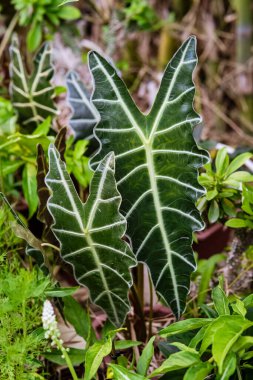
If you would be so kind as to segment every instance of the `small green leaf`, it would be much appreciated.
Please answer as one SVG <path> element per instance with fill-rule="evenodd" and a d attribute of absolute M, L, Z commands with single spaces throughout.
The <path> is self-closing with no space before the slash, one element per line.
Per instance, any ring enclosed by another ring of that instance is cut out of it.
<path fill-rule="evenodd" d="M 253 323 L 247 320 L 240 316 L 226 316 L 227 318 L 222 321 L 225 322 L 220 324 L 218 330 L 217 328 L 215 332 L 213 338 L 212 353 L 215 360 L 218 366 L 219 370 L 219 374 L 223 374 L 223 366 L 226 356 L 230 351 L 233 345 L 246 329 L 253 325 Z"/>
<path fill-rule="evenodd" d="M 248 296 L 244 298 L 243 302 L 246 308 L 253 307 L 253 294 L 252 294 L 248 295 Z"/>
<path fill-rule="evenodd" d="M 81 13 L 79 9 L 73 6 L 65 6 L 61 8 L 57 14 L 59 18 L 66 20 L 73 20 L 77 19 L 81 17 Z"/>
<path fill-rule="evenodd" d="M 214 223 L 218 220 L 219 216 L 219 206 L 218 204 L 214 199 L 211 203 L 211 204 L 208 211 L 208 219 L 210 223 Z"/>
<path fill-rule="evenodd" d="M 29 218 L 34 214 L 37 208 L 38 204 L 37 187 L 37 183 L 36 179 L 37 171 L 35 165 L 28 163 L 24 166 L 22 177 L 22 187 L 24 194 L 26 200 L 27 200 L 29 208 Z"/>
<path fill-rule="evenodd" d="M 231 303 L 231 306 L 233 310 L 236 314 L 242 315 L 244 318 L 245 316 L 247 312 L 247 311 L 243 302 L 244 301 L 241 301 L 238 297 L 234 303 Z"/>
<path fill-rule="evenodd" d="M 91 380 L 96 373 L 102 362 L 103 358 L 109 355 L 112 349 L 112 342 L 111 338 L 108 338 L 108 339 L 96 342 L 87 350 L 85 357 L 85 373 L 84 380 Z"/>
<path fill-rule="evenodd" d="M 37 22 L 35 22 L 31 27 L 28 33 L 27 38 L 27 46 L 29 51 L 32 52 L 36 50 L 39 46 L 41 42 L 42 38 L 42 24 Z"/>
<path fill-rule="evenodd" d="M 146 377 L 147 373 L 149 366 L 154 354 L 154 348 L 153 344 L 155 339 L 155 336 L 151 338 L 145 347 L 143 351 L 137 364 L 137 372 L 142 375 Z"/>
<path fill-rule="evenodd" d="M 212 291 L 212 298 L 214 302 L 214 305 L 216 310 L 219 315 L 230 315 L 229 304 L 229 302 L 224 292 L 220 287 L 221 286 L 216 286 Z"/>
<path fill-rule="evenodd" d="M 218 191 L 215 189 L 213 190 L 211 190 L 206 193 L 206 199 L 209 201 L 213 199 L 218 195 Z"/>
<path fill-rule="evenodd" d="M 234 172 L 238 169 L 243 165 L 244 165 L 246 161 L 250 159 L 252 157 L 252 153 L 247 153 L 249 152 L 241 154 L 234 159 L 230 164 L 227 169 L 225 174 L 228 176 Z"/>
<path fill-rule="evenodd" d="M 198 354 L 193 353 L 185 351 L 181 351 L 170 355 L 169 358 L 164 361 L 161 366 L 153 371 L 149 377 L 153 377 L 162 374 L 170 372 L 181 369 L 190 367 L 200 362 L 200 359 Z"/>
<path fill-rule="evenodd" d="M 226 147 L 224 147 L 218 151 L 217 155 L 215 160 L 216 172 L 219 177 L 222 177 L 224 174 L 229 164 L 229 158 Z"/>
<path fill-rule="evenodd" d="M 222 207 L 224 211 L 227 215 L 231 217 L 235 217 L 236 213 L 236 208 L 234 204 L 234 203 L 227 199 L 222 199 L 221 201 Z"/>
<path fill-rule="evenodd" d="M 192 330 L 198 329 L 211 322 L 212 322 L 212 319 L 206 318 L 189 318 L 191 319 L 184 320 L 174 323 L 163 329 L 159 332 L 159 336 L 166 337 L 181 333 L 183 333 Z"/>
<path fill-rule="evenodd" d="M 230 179 L 242 182 L 253 182 L 253 175 L 252 175 L 246 171 L 237 171 L 229 176 L 228 178 L 230 181 Z"/>
<path fill-rule="evenodd" d="M 206 362 L 204 363 L 200 363 L 193 366 L 188 369 L 185 374 L 183 378 L 183 380 L 202 380 L 206 379 L 207 375 L 209 375 L 213 368 L 213 367 L 210 363 Z"/>
<path fill-rule="evenodd" d="M 243 228 L 248 227 L 248 224 L 246 220 L 237 218 L 232 218 L 234 219 L 231 219 L 227 221 L 226 221 L 225 225 L 228 227 L 235 228 Z"/>
<path fill-rule="evenodd" d="M 130 371 L 124 367 L 119 365 L 113 364 L 110 363 L 109 365 L 111 369 L 112 367 L 113 373 L 113 379 L 118 380 L 146 380 L 147 378 L 141 375 L 134 373 Z"/>

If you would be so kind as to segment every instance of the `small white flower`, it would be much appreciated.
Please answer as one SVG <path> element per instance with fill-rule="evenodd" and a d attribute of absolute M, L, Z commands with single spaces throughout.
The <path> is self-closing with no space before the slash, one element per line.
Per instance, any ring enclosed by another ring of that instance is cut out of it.
<path fill-rule="evenodd" d="M 42 315 L 42 319 L 43 327 L 45 331 L 45 338 L 48 339 L 52 339 L 51 346 L 55 346 L 55 344 L 60 351 L 64 350 L 63 344 L 63 340 L 59 339 L 60 335 L 60 332 L 58 328 L 56 318 L 53 307 L 50 301 L 46 300 L 44 303 Z"/>

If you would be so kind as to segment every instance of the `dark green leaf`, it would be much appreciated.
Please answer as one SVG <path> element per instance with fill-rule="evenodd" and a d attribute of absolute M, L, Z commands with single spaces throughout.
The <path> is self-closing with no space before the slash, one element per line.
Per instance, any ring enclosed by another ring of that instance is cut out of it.
<path fill-rule="evenodd" d="M 192 249 L 192 232 L 203 229 L 204 225 L 194 203 L 204 191 L 197 181 L 197 169 L 209 160 L 207 152 L 198 148 L 192 135 L 192 129 L 201 120 L 192 107 L 195 88 L 191 77 L 197 61 L 196 50 L 196 38 L 190 37 L 180 48 L 167 66 L 154 104 L 149 114 L 145 115 L 138 110 L 122 81 L 113 67 L 97 53 L 92 52 L 89 57 L 90 68 L 94 78 L 95 86 L 92 100 L 100 114 L 101 120 L 95 128 L 95 133 L 101 142 L 101 149 L 92 162 L 92 166 L 96 168 L 99 163 L 112 149 L 115 153 L 116 163 L 116 177 L 119 190 L 123 198 L 121 210 L 127 219 L 128 229 L 127 233 L 131 238 L 133 249 L 139 261 L 144 261 L 149 267 L 155 288 L 169 305 L 178 318 L 185 307 L 185 300 L 189 290 L 190 275 L 195 268 L 195 264 Z"/>

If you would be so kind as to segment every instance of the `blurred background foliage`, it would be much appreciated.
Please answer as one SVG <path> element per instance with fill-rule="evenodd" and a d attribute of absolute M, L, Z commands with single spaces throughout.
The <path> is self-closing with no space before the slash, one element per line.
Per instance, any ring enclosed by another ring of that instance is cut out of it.
<path fill-rule="evenodd" d="M 162 70 L 182 41 L 190 35 L 195 34 L 198 40 L 199 64 L 195 74 L 195 78 L 197 89 L 196 108 L 203 116 L 202 140 L 210 139 L 235 146 L 252 146 L 253 139 L 253 0 L 122 0 L 80 0 L 71 4 L 66 4 L 66 10 L 57 8 L 58 0 L 6 0 L 1 2 L 0 38 L 14 30 L 18 32 L 27 62 L 28 70 L 32 65 L 32 52 L 38 40 L 54 40 L 54 62 L 57 74 L 54 79 L 57 85 L 64 85 L 64 76 L 68 70 L 76 70 L 80 75 L 82 80 L 91 88 L 91 82 L 86 63 L 88 50 L 94 49 L 112 58 L 127 84 L 141 110 L 146 111 L 150 108 L 158 87 Z M 4 95 L 9 82 L 8 66 L 9 56 L 7 48 L 1 54 L 1 94 Z M 64 93 L 59 96 L 58 102 L 63 111 L 58 119 L 59 125 L 65 125 L 69 114 Z M 28 45 L 30 51 L 26 49 L 26 42 L 33 28 L 32 39 Z"/>

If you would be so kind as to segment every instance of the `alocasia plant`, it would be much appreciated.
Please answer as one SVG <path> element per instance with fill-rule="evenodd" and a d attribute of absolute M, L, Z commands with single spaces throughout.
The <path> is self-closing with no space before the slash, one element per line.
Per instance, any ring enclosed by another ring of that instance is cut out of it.
<path fill-rule="evenodd" d="M 111 151 L 115 151 L 117 185 L 123 199 L 120 210 L 127 220 L 127 233 L 131 240 L 134 252 L 138 260 L 147 263 L 156 289 L 171 307 L 175 314 L 179 317 L 184 309 L 186 296 L 189 289 L 190 275 L 195 268 L 192 247 L 192 232 L 202 229 L 204 225 L 194 203 L 204 191 L 197 181 L 198 169 L 209 160 L 208 152 L 198 148 L 192 135 L 192 128 L 201 121 L 192 106 L 195 89 L 192 78 L 192 73 L 197 62 L 195 37 L 190 37 L 179 49 L 167 66 L 155 102 L 149 114 L 145 115 L 138 110 L 122 81 L 113 67 L 96 52 L 92 52 L 89 57 L 90 69 L 94 78 L 95 88 L 92 100 L 102 118 L 94 130 L 101 143 L 101 149 L 92 161 L 92 167 L 96 168 L 104 157 Z"/>
<path fill-rule="evenodd" d="M 31 131 L 49 116 L 55 116 L 57 111 L 53 103 L 52 97 L 54 93 L 54 89 L 50 82 L 53 75 L 53 68 L 51 62 L 51 48 L 50 44 L 46 43 L 41 47 L 34 60 L 34 68 L 31 76 L 28 76 L 24 66 L 19 48 L 18 38 L 14 35 L 10 49 L 11 61 L 10 65 L 11 85 L 10 87 L 12 98 L 14 108 L 18 111 L 18 117 L 19 121 L 23 127 Z"/>
<path fill-rule="evenodd" d="M 69 72 L 66 78 L 66 82 L 68 90 L 68 102 L 70 103 L 72 110 L 72 115 L 70 119 L 69 123 L 74 132 L 76 140 L 82 139 L 91 140 L 91 143 L 94 148 L 98 148 L 98 142 L 94 137 L 93 130 L 95 126 L 99 119 L 96 109 L 90 101 L 90 97 L 84 85 L 80 79 L 77 73 L 73 72 Z"/>
<path fill-rule="evenodd" d="M 54 219 L 52 230 L 60 242 L 61 254 L 62 258 L 73 266 L 76 278 L 79 283 L 89 288 L 92 301 L 103 308 L 112 322 L 120 327 L 129 309 L 128 290 L 131 284 L 130 267 L 135 265 L 135 259 L 127 243 L 121 239 L 125 232 L 126 226 L 126 220 L 119 212 L 121 197 L 117 190 L 114 175 L 114 156 L 111 152 L 102 160 L 95 172 L 90 187 L 90 194 L 85 205 L 81 202 L 66 168 L 65 163 L 60 159 L 59 154 L 53 145 L 49 149 L 49 171 L 46 177 L 46 183 L 52 193 L 48 203 L 48 208 Z"/>

